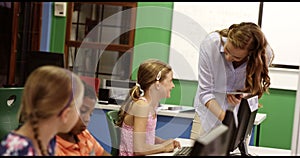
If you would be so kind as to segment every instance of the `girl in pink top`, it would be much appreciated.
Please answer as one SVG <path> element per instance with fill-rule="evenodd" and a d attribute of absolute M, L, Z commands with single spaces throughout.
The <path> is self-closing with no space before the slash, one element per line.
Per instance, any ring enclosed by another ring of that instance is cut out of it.
<path fill-rule="evenodd" d="M 171 90 L 175 87 L 173 83 L 173 75 L 172 68 L 167 64 L 161 61 L 154 59 L 148 59 L 139 66 L 136 86 L 135 86 L 130 90 L 129 95 L 125 102 L 121 107 L 119 113 L 119 122 L 116 123 L 121 129 L 119 156 L 130 156 L 145 155 L 166 152 L 172 152 L 176 148 L 180 148 L 180 143 L 173 139 L 165 140 L 156 136 L 155 137 L 155 132 L 157 117 L 157 108 L 161 99 L 170 97 Z"/>

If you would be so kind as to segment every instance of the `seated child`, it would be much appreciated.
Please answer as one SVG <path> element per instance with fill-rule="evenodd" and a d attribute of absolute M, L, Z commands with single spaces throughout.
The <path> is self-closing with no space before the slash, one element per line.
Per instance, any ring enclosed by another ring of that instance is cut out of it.
<path fill-rule="evenodd" d="M 142 156 L 159 153 L 168 152 L 172 152 L 176 148 L 180 148 L 180 142 L 174 139 L 169 139 L 165 140 L 157 136 L 155 132 L 157 120 L 157 110 L 160 100 L 164 98 L 170 98 L 171 91 L 175 86 L 173 82 L 173 72 L 171 66 L 159 60 L 151 59 L 147 59 L 139 66 L 138 70 L 136 86 L 132 87 L 127 98 L 121 107 L 119 113 L 119 120 L 116 124 L 121 128 L 119 156 Z"/>
<path fill-rule="evenodd" d="M 54 156 L 55 148 L 55 137 L 57 133 L 70 131 L 74 126 L 79 118 L 79 110 L 82 105 L 83 97 L 83 86 L 82 82 L 78 76 L 70 71 L 69 70 L 54 66 L 41 66 L 33 71 L 28 78 L 25 84 L 21 100 L 21 106 L 19 110 L 19 114 L 22 114 L 21 121 L 22 125 L 18 128 L 9 132 L 0 142 L 0 155 L 5 156 Z"/>
<path fill-rule="evenodd" d="M 69 133 L 61 133 L 57 134 L 56 139 L 56 151 L 55 155 L 58 156 L 110 156 L 112 155 L 103 149 L 103 148 L 91 134 L 88 130 L 87 127 L 90 120 L 90 117 L 94 109 L 97 100 L 96 97 L 95 90 L 84 82 L 84 95 L 83 104 L 81 108 L 80 109 L 81 115 L 81 119 L 79 119 L 77 123 L 72 129 Z"/>

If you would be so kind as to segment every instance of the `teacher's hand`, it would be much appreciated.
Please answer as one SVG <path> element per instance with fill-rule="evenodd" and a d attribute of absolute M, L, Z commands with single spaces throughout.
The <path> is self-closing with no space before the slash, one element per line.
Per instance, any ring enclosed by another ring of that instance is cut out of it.
<path fill-rule="evenodd" d="M 241 101 L 242 95 L 243 94 L 237 94 L 235 95 L 231 94 L 227 94 L 227 100 L 230 105 L 235 106 L 239 105 Z"/>

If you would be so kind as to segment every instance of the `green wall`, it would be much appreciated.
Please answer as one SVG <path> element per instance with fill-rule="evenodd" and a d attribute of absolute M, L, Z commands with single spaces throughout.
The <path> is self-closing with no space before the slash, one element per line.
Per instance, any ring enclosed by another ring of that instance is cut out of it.
<path fill-rule="evenodd" d="M 265 121 L 261 124 L 260 146 L 273 147 L 277 148 L 290 149 L 292 136 L 293 126 L 294 111 L 296 99 L 296 91 L 283 90 L 275 89 L 271 89 L 269 95 L 265 93 L 259 102 L 264 106 L 258 111 L 261 113 L 266 113 L 267 117 Z"/>
<path fill-rule="evenodd" d="M 51 53 L 52 52 L 64 53 L 65 38 L 66 28 L 66 17 L 60 17 L 52 15 L 51 29 L 51 33 L 50 48 L 49 47 Z M 54 10 L 54 3 L 52 3 L 52 10 Z"/>
<path fill-rule="evenodd" d="M 137 19 L 136 21 L 137 27 L 135 34 L 135 46 L 134 51 L 132 72 L 133 80 L 136 80 L 136 73 L 138 65 L 144 60 L 150 58 L 156 58 L 166 62 L 168 62 L 172 20 L 172 16 L 173 2 L 138 2 Z M 291 145 L 292 131 L 294 111 L 296 96 L 296 91 L 283 90 L 277 89 L 271 89 L 269 94 L 264 94 L 259 102 L 264 106 L 258 111 L 261 113 L 267 113 L 267 118 L 261 125 L 260 146 L 277 148 L 290 149 Z M 173 90 L 171 94 L 171 98 L 162 101 L 163 103 L 170 104 L 193 106 L 193 101 L 197 86 L 197 81 L 187 81 L 174 79 L 175 88 Z M 53 17 L 52 24 L 51 43 L 50 47 L 51 51 L 64 52 L 65 29 L 66 25 L 66 18 L 58 17 Z M 153 6 L 152 10 L 146 9 Z"/>
<path fill-rule="evenodd" d="M 159 3 L 155 2 L 138 2 L 137 16 L 136 25 L 135 40 L 134 44 L 135 46 L 134 51 L 132 71 L 133 72 L 132 77 L 133 80 L 136 80 L 137 69 L 141 61 L 150 58 L 157 58 L 163 61 L 168 62 L 170 41 L 172 20 L 170 17 L 172 17 L 172 13 L 173 3 L 171 2 L 163 2 Z"/>
<path fill-rule="evenodd" d="M 169 51 L 172 21 L 173 2 L 138 2 L 137 19 L 136 21 L 135 44 L 133 61 L 132 72 L 132 79 L 136 80 L 137 69 L 140 63 L 144 60 L 150 58 L 156 58 L 166 62 L 168 62 L 169 58 Z M 197 82 L 193 81 L 174 80 L 175 87 L 172 91 L 171 98 L 161 101 L 167 104 L 178 104 L 183 105 L 192 106 L 195 92 L 196 92 Z"/>

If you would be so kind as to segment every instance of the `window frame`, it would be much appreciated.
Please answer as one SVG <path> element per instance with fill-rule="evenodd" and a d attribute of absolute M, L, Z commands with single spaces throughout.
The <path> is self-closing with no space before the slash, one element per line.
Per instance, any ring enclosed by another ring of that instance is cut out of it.
<path fill-rule="evenodd" d="M 137 6 L 137 2 L 68 2 L 67 7 L 67 17 L 66 30 L 65 45 L 64 52 L 65 64 L 65 68 L 72 70 L 72 67 L 69 66 L 69 49 L 73 47 L 75 48 L 75 49 L 80 47 L 93 48 L 100 48 L 105 46 L 104 52 L 105 51 L 116 51 L 121 53 L 121 54 L 125 53 L 129 53 L 131 54 L 130 58 L 129 69 L 130 71 L 132 68 L 133 51 L 134 43 L 135 30 L 136 22 L 136 9 L 132 9 L 131 12 L 132 10 L 130 17 L 130 28 L 135 28 L 129 31 L 128 44 L 110 44 L 98 42 L 90 42 L 84 41 L 84 45 L 81 45 L 83 41 L 81 41 L 71 40 L 72 23 L 72 19 L 74 7 L 74 3 L 92 4 L 103 5 L 108 5 L 119 6 L 136 8 Z M 98 68 L 95 73 L 96 77 L 98 77 L 99 73 L 99 72 Z M 127 78 L 130 79 L 131 74 L 128 74 Z M 76 51 L 75 54 L 77 53 Z"/>

